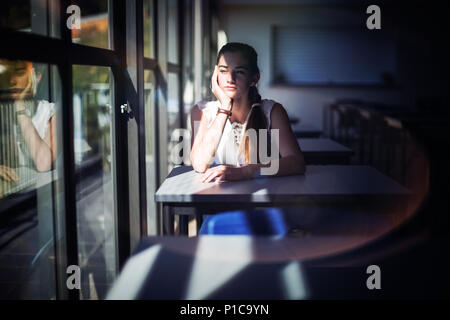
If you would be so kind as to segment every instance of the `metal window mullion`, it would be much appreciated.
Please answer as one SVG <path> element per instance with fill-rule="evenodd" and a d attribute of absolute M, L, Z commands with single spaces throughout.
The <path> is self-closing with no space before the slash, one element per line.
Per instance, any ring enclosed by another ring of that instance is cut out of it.
<path fill-rule="evenodd" d="M 140 225 L 141 237 L 148 235 L 147 222 L 147 212 L 146 185 L 147 181 L 146 166 L 145 124 L 145 110 L 144 87 L 144 64 L 143 60 L 144 54 L 144 33 L 143 4 L 143 0 L 137 0 L 136 15 L 136 38 L 137 48 L 137 92 L 138 98 L 137 110 L 138 136 L 138 159 L 139 181 L 140 207 Z"/>
<path fill-rule="evenodd" d="M 157 119 L 159 124 L 158 137 L 160 150 L 158 150 L 160 156 L 159 171 L 160 175 L 157 185 L 159 187 L 163 180 L 167 175 L 167 168 L 168 160 L 167 151 L 168 143 L 167 139 L 168 133 L 167 131 L 168 127 L 168 0 L 157 1 L 159 5 L 157 12 L 158 26 L 160 26 L 158 33 L 158 42 L 160 45 L 157 57 L 159 67 L 157 75 L 158 90 L 158 100 L 157 109 L 159 114 Z"/>
<path fill-rule="evenodd" d="M 151 131 L 150 139 L 152 139 L 153 151 L 153 159 L 152 176 L 153 180 L 146 183 L 153 184 L 155 191 L 159 185 L 160 177 L 160 165 L 159 152 L 160 148 L 159 133 L 159 124 L 158 93 L 159 79 L 158 81 L 160 70 L 158 57 L 160 45 L 158 40 L 159 38 L 159 30 L 158 19 L 159 15 L 156 14 L 159 8 L 158 0 L 152 0 L 152 5 L 153 11 L 151 11 L 153 27 L 153 34 L 152 36 L 154 52 L 154 59 L 144 58 L 143 60 L 145 69 L 152 71 L 154 76 L 154 91 L 152 95 L 153 102 L 152 115 L 152 119 L 151 128 L 146 129 Z M 156 226 L 156 235 L 162 234 L 161 223 L 161 215 L 162 209 L 160 203 L 155 203 L 155 218 L 154 222 Z M 153 197 L 150 201 L 154 201 Z M 148 206 L 149 201 L 147 201 Z"/>
<path fill-rule="evenodd" d="M 128 146 L 127 151 L 128 157 L 127 161 L 128 169 L 128 191 L 129 202 L 128 231 L 129 245 L 128 250 L 130 252 L 136 241 L 135 234 L 140 234 L 139 219 L 139 213 L 140 197 L 138 185 L 136 185 L 136 181 L 139 181 L 136 162 L 137 152 L 137 138 L 135 130 L 137 126 L 136 122 L 137 94 L 137 54 L 136 31 L 136 0 L 126 2 L 126 32 L 125 37 L 126 41 L 124 49 L 126 66 L 125 73 L 126 100 L 133 112 L 133 116 L 128 119 L 125 131 L 127 136 Z"/>
<path fill-rule="evenodd" d="M 193 33 L 194 39 L 193 38 L 194 46 L 194 62 L 193 66 L 194 72 L 194 104 L 202 99 L 203 67 L 203 52 L 202 48 L 203 44 L 203 28 L 202 19 L 203 11 L 202 0 L 192 0 L 194 1 L 193 5 L 194 15 L 193 19 L 194 23 Z"/>
<path fill-rule="evenodd" d="M 153 121 L 154 125 L 152 135 L 154 150 L 153 148 L 154 164 L 154 178 L 153 182 L 155 186 L 155 190 L 158 188 L 160 179 L 160 160 L 159 156 L 160 146 L 159 132 L 160 124 L 158 120 L 159 118 L 158 98 L 159 74 L 161 72 L 159 64 L 160 62 L 159 52 L 160 48 L 159 39 L 159 16 L 158 12 L 160 3 L 156 0 L 153 0 L 153 8 L 152 17 L 154 27 L 153 30 L 153 41 L 154 55 L 156 64 L 154 69 L 152 69 L 154 72 L 154 78 L 155 82 L 153 100 L 154 106 L 153 110 L 154 112 L 153 116 L 154 120 Z M 161 235 L 162 233 L 160 217 L 160 213 L 162 209 L 159 204 L 156 212 L 157 222 L 157 235 Z M 144 63 L 145 61 L 148 59 L 144 59 Z"/>
<path fill-rule="evenodd" d="M 111 67 L 110 74 L 112 75 L 110 78 L 110 94 L 112 106 L 111 115 L 112 113 L 111 122 L 112 122 L 111 129 L 111 148 L 112 162 L 111 173 L 113 184 L 113 230 L 115 266 L 116 276 L 120 266 L 119 262 L 118 237 L 118 227 L 117 229 L 118 214 L 120 206 L 120 202 L 124 197 L 116 197 L 119 193 L 118 180 L 118 172 L 121 167 L 120 160 L 117 156 L 117 141 L 118 131 L 117 111 L 117 106 L 121 104 L 122 100 L 120 96 L 120 82 L 121 84 L 120 75 L 120 66 L 116 64 Z M 114 37 L 116 33 L 114 31 L 117 26 L 116 22 L 114 21 L 117 8 L 113 0 L 108 0 L 108 10 L 109 40 L 108 38 L 109 47 L 117 49 L 116 45 L 117 41 Z"/>
<path fill-rule="evenodd" d="M 164 93 L 167 93 L 167 34 L 167 1 L 154 1 L 155 23 L 155 54 L 158 65 L 155 73 L 156 79 L 155 101 L 154 116 L 155 120 L 154 133 L 154 139 L 155 181 L 155 189 L 157 189 L 162 181 L 162 177 L 166 177 L 167 169 L 166 157 L 167 149 L 162 150 L 162 147 L 167 145 L 167 140 L 165 127 L 166 121 L 163 121 L 165 108 L 167 108 Z M 162 235 L 162 225 L 161 206 L 158 204 L 158 212 L 156 213 L 158 226 L 157 227 L 157 235 Z"/>
<path fill-rule="evenodd" d="M 117 52 L 113 50 L 94 47 L 78 44 L 73 43 L 69 43 L 68 49 L 71 53 L 72 59 L 73 64 L 87 65 L 91 65 L 109 67 L 119 64 L 120 57 L 118 56 Z"/>
<path fill-rule="evenodd" d="M 4 29 L 0 29 L 0 33 L 3 43 L 9 44 L 0 47 L 0 56 L 7 59 L 33 61 L 39 63 L 58 64 L 62 64 L 66 63 L 66 57 L 69 53 L 72 57 L 71 64 L 92 65 L 110 67 L 119 63 L 119 57 L 116 51 L 107 49 L 93 47 L 74 43 L 61 39 L 57 39 L 40 35 L 21 32 Z M 30 50 L 30 48 L 51 48 L 51 50 Z M 61 32 L 67 32 L 64 23 Z"/>
<path fill-rule="evenodd" d="M 185 59 L 184 58 L 184 37 L 180 36 L 183 35 L 184 23 L 184 14 L 185 8 L 184 1 L 178 0 L 178 31 L 177 29 L 178 37 L 178 59 L 180 71 L 179 72 L 178 96 L 179 96 L 179 128 L 184 128 L 184 100 L 183 93 L 185 81 L 184 80 Z"/>
<path fill-rule="evenodd" d="M 113 46 L 117 55 L 118 63 L 113 69 L 114 77 L 114 109 L 113 113 L 114 133 L 113 147 L 115 159 L 114 180 L 116 204 L 115 216 L 116 220 L 116 252 L 117 262 L 120 270 L 130 254 L 129 214 L 128 167 L 128 147 L 127 122 L 123 118 L 123 114 L 121 114 L 120 106 L 126 102 L 126 98 L 125 94 L 126 88 L 126 81 L 125 77 L 126 67 L 126 45 L 125 41 L 126 37 L 126 7 L 131 2 L 118 0 L 113 0 L 113 28 L 112 32 Z"/>
<path fill-rule="evenodd" d="M 155 29 L 156 37 L 155 37 L 157 45 L 155 54 L 158 65 L 156 71 L 156 87 L 154 115 L 155 117 L 155 150 L 156 178 L 155 187 L 158 188 L 167 173 L 167 160 L 166 149 L 162 150 L 162 147 L 167 146 L 167 142 L 166 127 L 167 121 L 164 117 L 167 111 L 167 4 L 167 0 L 155 1 L 155 8 L 154 6 L 156 28 Z"/>
<path fill-rule="evenodd" d="M 23 60 L 32 61 L 40 63 L 44 63 L 63 64 L 66 59 L 65 55 L 66 45 L 61 39 L 56 39 L 47 37 L 40 35 L 0 28 L 0 34 L 3 44 L 8 44 L 0 46 L 0 57 L 13 60 Z M 33 50 L 36 48 L 52 48 L 52 50 Z"/>
<path fill-rule="evenodd" d="M 67 52 L 65 61 L 61 67 L 62 95 L 62 120 L 63 138 L 64 189 L 65 225 L 66 246 L 67 254 L 67 266 L 72 265 L 79 265 L 78 258 L 77 212 L 76 211 L 76 185 L 75 172 L 74 149 L 73 101 L 72 72 L 72 56 L 71 52 Z M 61 23 L 61 37 L 68 48 L 71 41 L 70 29 L 65 28 L 65 24 Z M 70 300 L 80 300 L 79 290 L 70 290 L 66 289 L 68 291 L 67 295 Z M 65 12 L 64 8 L 68 5 L 69 1 L 64 0 L 61 8 L 60 17 L 65 17 Z"/>

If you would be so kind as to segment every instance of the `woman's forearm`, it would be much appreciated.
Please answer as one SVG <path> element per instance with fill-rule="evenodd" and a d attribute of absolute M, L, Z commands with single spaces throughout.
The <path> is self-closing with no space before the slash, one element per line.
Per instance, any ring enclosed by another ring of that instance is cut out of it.
<path fill-rule="evenodd" d="M 46 171 L 51 168 L 52 158 L 52 154 L 50 146 L 40 137 L 31 120 L 28 116 L 24 115 L 18 115 L 17 117 L 20 128 L 28 149 L 31 156 L 35 164 L 37 171 Z"/>
<path fill-rule="evenodd" d="M 202 137 L 195 138 L 190 157 L 194 170 L 200 172 L 204 172 L 209 166 L 215 154 L 219 144 L 228 116 L 225 114 L 219 113 L 213 121 L 213 122 Z"/>

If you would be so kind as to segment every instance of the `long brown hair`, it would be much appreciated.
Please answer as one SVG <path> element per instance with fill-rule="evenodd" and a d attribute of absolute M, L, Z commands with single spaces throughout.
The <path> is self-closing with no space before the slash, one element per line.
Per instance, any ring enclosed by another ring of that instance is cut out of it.
<path fill-rule="evenodd" d="M 261 106 L 261 97 L 256 86 L 257 85 L 249 87 L 248 97 L 251 105 L 251 109 L 247 119 L 247 122 L 243 136 L 240 144 L 239 153 L 245 160 L 246 164 L 251 163 L 251 154 L 256 151 L 256 159 L 259 163 L 259 157 L 258 153 L 259 149 L 259 129 L 269 129 L 267 120 Z M 217 65 L 222 55 L 227 52 L 240 52 L 247 61 L 250 74 L 250 77 L 259 76 L 260 72 L 257 61 L 257 54 L 254 48 L 249 45 L 242 43 L 232 42 L 224 45 L 220 50 L 217 57 Z M 256 132 L 256 141 L 252 140 L 247 133 L 249 129 L 254 129 Z"/>

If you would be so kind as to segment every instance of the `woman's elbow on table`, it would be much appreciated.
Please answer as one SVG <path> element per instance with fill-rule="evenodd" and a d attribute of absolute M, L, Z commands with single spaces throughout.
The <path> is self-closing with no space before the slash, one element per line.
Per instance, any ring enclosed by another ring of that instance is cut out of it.
<path fill-rule="evenodd" d="M 197 172 L 204 173 L 208 168 L 208 164 L 202 161 L 199 161 L 196 157 L 192 155 L 192 152 L 190 158 L 193 169 Z"/>
<path fill-rule="evenodd" d="M 208 166 L 207 165 L 195 164 L 193 162 L 193 168 L 196 172 L 203 173 L 208 169 Z"/>

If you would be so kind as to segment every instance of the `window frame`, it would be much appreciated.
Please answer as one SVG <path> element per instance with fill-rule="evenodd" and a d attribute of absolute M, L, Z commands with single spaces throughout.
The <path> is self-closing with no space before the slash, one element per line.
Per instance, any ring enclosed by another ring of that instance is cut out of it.
<path fill-rule="evenodd" d="M 146 194 L 145 131 L 151 129 L 155 158 L 154 186 L 156 191 L 167 175 L 167 123 L 167 75 L 175 72 L 178 76 L 179 128 L 186 128 L 183 92 L 186 78 L 197 70 L 204 70 L 204 58 L 209 62 L 211 48 L 202 49 L 204 36 L 210 41 L 210 34 L 205 32 L 210 4 L 201 0 L 193 0 L 188 4 L 183 0 L 177 0 L 178 19 L 177 24 L 178 63 L 169 63 L 167 54 L 168 2 L 153 0 L 153 38 L 154 58 L 144 57 L 144 0 L 125 1 L 121 0 L 108 0 L 110 49 L 88 46 L 72 42 L 71 31 L 65 26 L 68 15 L 65 10 L 71 4 L 70 0 L 53 1 L 43 0 L 46 4 L 47 36 L 4 28 L 0 28 L 0 39 L 9 45 L 0 47 L 0 57 L 13 60 L 23 60 L 54 65 L 58 68 L 61 80 L 61 110 L 63 174 L 63 240 L 55 240 L 56 299 L 80 300 L 80 291 L 66 288 L 67 273 L 66 268 L 70 265 L 79 265 L 78 252 L 75 157 L 74 151 L 73 80 L 72 66 L 79 65 L 109 67 L 113 78 L 111 91 L 113 131 L 112 148 L 114 163 L 112 170 L 115 192 L 114 196 L 116 244 L 116 269 L 119 273 L 140 237 L 148 235 L 147 223 L 155 223 L 158 236 L 162 234 L 162 207 L 156 206 L 156 221 L 147 221 L 147 205 L 152 199 L 147 199 Z M 155 74 L 154 111 L 154 126 L 146 128 L 145 115 L 144 74 L 147 69 Z M 196 88 L 200 89 L 200 93 L 209 89 L 202 73 L 193 75 L 194 97 L 198 95 Z M 185 22 L 185 14 L 189 14 L 191 27 L 189 49 L 184 42 L 183 27 Z M 49 8 L 55 4 L 59 7 L 57 17 L 49 15 Z M 130 113 L 121 113 L 121 107 L 126 103 L 131 109 Z M 184 53 L 186 49 L 190 50 L 188 66 Z M 51 22 L 60 20 L 57 31 Z M 48 48 L 52 50 L 35 50 L 31 48 Z M 196 34 L 198 30 L 200 18 L 200 34 Z M 52 219 L 56 219 L 55 207 Z M 200 52 L 200 57 L 196 57 L 195 52 Z"/>
<path fill-rule="evenodd" d="M 129 185 L 128 180 L 128 170 L 140 169 L 129 167 L 129 159 L 134 156 L 128 154 L 128 133 L 125 118 L 120 111 L 120 106 L 133 99 L 122 90 L 127 85 L 124 76 L 126 69 L 126 42 L 127 32 L 123 32 L 126 21 L 125 11 L 129 11 L 132 1 L 108 0 L 111 49 L 98 48 L 72 43 L 71 34 L 65 23 L 68 16 L 65 10 L 70 4 L 70 0 L 61 0 L 58 14 L 60 38 L 0 28 L 0 35 L 3 42 L 10 44 L 1 48 L 0 57 L 13 60 L 22 60 L 48 64 L 57 66 L 61 79 L 62 96 L 61 125 L 63 129 L 62 140 L 62 156 L 64 160 L 63 174 L 64 210 L 64 242 L 55 240 L 55 253 L 57 253 L 55 261 L 57 299 L 80 300 L 78 290 L 68 290 L 66 283 L 67 276 L 66 269 L 68 265 L 79 265 L 78 258 L 77 214 L 76 209 L 76 187 L 74 154 L 72 65 L 87 65 L 109 67 L 113 76 L 114 82 L 112 89 L 111 99 L 113 103 L 113 126 L 114 138 L 112 142 L 112 147 L 115 163 L 113 173 L 116 195 L 114 200 L 117 242 L 116 251 L 116 263 L 119 271 L 131 253 L 130 240 L 130 218 L 136 215 L 136 211 L 132 212 L 129 207 L 129 194 L 134 193 L 140 194 L 139 185 Z M 47 13 L 45 25 L 49 26 L 51 17 Z M 51 50 L 30 50 L 30 48 L 51 48 Z M 46 1 L 47 11 L 50 2 Z M 54 207 L 53 218 L 56 215 Z"/>

